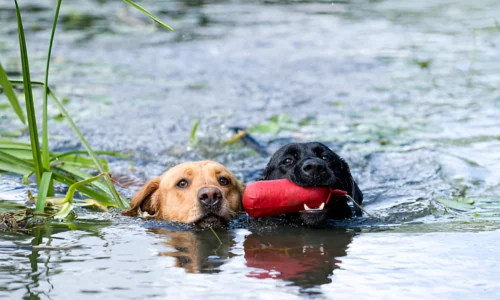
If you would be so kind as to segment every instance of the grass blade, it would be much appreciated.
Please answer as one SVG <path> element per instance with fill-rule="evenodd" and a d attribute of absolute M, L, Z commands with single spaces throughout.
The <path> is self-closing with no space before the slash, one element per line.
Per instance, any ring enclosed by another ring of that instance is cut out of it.
<path fill-rule="evenodd" d="M 0 86 L 2 87 L 5 94 L 11 104 L 12 107 L 19 118 L 24 125 L 26 123 L 26 121 L 21 108 L 19 102 L 6 73 L 1 64 L 0 65 Z"/>
<path fill-rule="evenodd" d="M 0 148 L 17 149 L 23 149 L 30 150 L 31 148 L 30 144 L 27 143 L 15 142 L 8 140 L 4 139 L 0 139 Z"/>
<path fill-rule="evenodd" d="M 43 168 L 40 154 L 40 150 L 34 105 L 34 103 L 32 91 L 28 56 L 21 15 L 17 0 L 14 0 L 16 8 L 17 19 L 19 40 L 20 50 L 21 56 L 23 77 L 26 107 L 32 152 L 33 156 L 34 167 L 38 185 L 40 184 Z"/>
<path fill-rule="evenodd" d="M 43 172 L 42 177 L 40 185 L 39 185 L 37 198 L 35 211 L 38 212 L 44 212 L 45 204 L 47 195 L 49 191 L 52 180 L 52 173 L 50 172 Z"/>
<path fill-rule="evenodd" d="M 0 151 L 0 160 L 4 161 L 5 162 L 13 164 L 32 170 L 34 170 L 34 166 L 32 162 L 27 161 L 16 157 L 4 151 Z"/>
<path fill-rule="evenodd" d="M 54 218 L 63 219 L 70 213 L 72 209 L 71 204 L 73 201 L 74 194 L 77 187 L 85 185 L 94 181 L 98 180 L 106 175 L 107 174 L 103 173 L 88 179 L 77 182 L 70 185 L 65 198 L 65 204 L 59 213 L 57 213 L 54 217 Z"/>
<path fill-rule="evenodd" d="M 54 218 L 59 219 L 63 219 L 67 217 L 72 210 L 73 208 L 70 202 L 64 202 L 61 209 L 54 217 Z"/>
<path fill-rule="evenodd" d="M 104 168 L 97 157 L 95 152 L 92 149 L 74 122 L 69 115 L 64 107 L 51 90 L 47 87 L 48 94 L 54 102 L 59 109 L 61 113 L 65 118 L 68 122 L 70 126 L 79 139 L 88 154 L 93 160 L 97 169 L 102 173 L 106 173 Z M 128 208 L 129 204 L 127 200 L 123 197 L 119 195 L 114 186 L 110 176 L 106 175 L 104 178 L 109 189 L 112 194 L 112 196 L 116 203 L 115 204 L 120 208 Z M 33 81 L 30 83 L 34 86 L 44 86 L 44 83 L 40 82 Z M 19 85 L 24 83 L 20 81 L 10 80 L 11 84 L 15 85 Z M 60 181 L 62 183 L 67 184 L 67 183 Z M 59 180 L 54 177 L 55 180 Z"/>
<path fill-rule="evenodd" d="M 115 201 L 119 208 L 129 208 L 129 203 L 119 196 L 109 175 L 107 175 L 104 168 L 93 150 L 90 146 L 85 138 L 65 109 L 61 102 L 57 98 L 47 86 L 49 94 L 62 114 L 68 122 L 70 126 L 79 139 L 82 144 L 87 151 L 89 155 L 93 160 L 97 168 L 101 173 L 105 174 L 104 179 Z"/>
<path fill-rule="evenodd" d="M 4 153 L 6 153 L 16 157 L 23 160 L 27 160 L 31 161 L 32 159 L 32 154 L 30 149 L 10 149 L 0 148 L 0 150 Z"/>
<path fill-rule="evenodd" d="M 194 124 L 190 133 L 189 145 L 194 146 L 197 144 L 196 137 L 196 133 L 201 121 L 201 118 L 194 123 Z"/>
<path fill-rule="evenodd" d="M 216 237 L 220 244 L 223 244 L 221 240 L 215 231 L 211 226 L 210 228 L 209 228 L 214 235 Z"/>
<path fill-rule="evenodd" d="M 130 156 L 119 152 L 109 151 L 94 151 L 96 154 L 101 155 L 105 155 L 122 158 L 131 160 L 130 159 L 132 158 Z M 75 151 L 69 151 L 62 154 L 57 155 L 52 158 L 60 158 L 66 156 L 78 154 L 87 154 L 87 151 L 77 150 L 73 150 Z M 0 141 L 0 147 L 1 145 L 1 139 Z"/>
<path fill-rule="evenodd" d="M 51 55 L 57 22 L 62 1 L 63 0 L 58 0 L 55 13 L 54 18 L 49 45 L 46 64 L 44 86 L 43 114 L 42 125 L 42 164 L 45 170 L 50 170 L 49 140 L 48 135 L 48 84 L 50 61 Z M 48 194 L 53 196 L 53 185 L 52 180 L 50 180 Z"/>
<path fill-rule="evenodd" d="M 64 164 L 64 165 L 59 166 L 56 168 L 66 172 L 74 178 L 79 181 L 81 180 L 85 180 L 90 178 L 94 176 L 78 168 L 72 167 L 74 166 Z M 106 185 L 103 183 L 99 181 L 94 181 L 96 182 L 92 182 L 92 185 L 99 189 L 103 192 L 107 194 L 108 197 L 112 197 L 111 196 L 107 191 Z"/>
<path fill-rule="evenodd" d="M 24 81 L 14 80 L 10 80 L 10 83 L 13 85 L 24 85 Z M 36 81 L 31 81 L 31 85 L 34 86 L 44 86 L 44 83 Z"/>
<path fill-rule="evenodd" d="M 168 25 L 163 22 L 158 18 L 152 14 L 142 7 L 135 3 L 129 0 L 122 0 L 132 6 L 143 13 L 150 17 L 150 18 L 158 23 L 169 30 L 173 31 L 175 30 Z"/>
<path fill-rule="evenodd" d="M 32 170 L 23 166 L 21 166 L 0 160 L 0 170 L 17 174 L 24 176 L 30 173 L 31 173 Z"/>
<path fill-rule="evenodd" d="M 86 186 L 78 186 L 77 190 L 102 204 L 102 205 L 109 206 L 117 207 L 118 205 L 110 200 L 110 198 L 108 194 L 102 193 L 91 188 Z M 68 186 L 70 186 L 75 183 L 77 182 L 77 181 L 61 174 L 54 172 L 53 175 L 53 179 Z"/>

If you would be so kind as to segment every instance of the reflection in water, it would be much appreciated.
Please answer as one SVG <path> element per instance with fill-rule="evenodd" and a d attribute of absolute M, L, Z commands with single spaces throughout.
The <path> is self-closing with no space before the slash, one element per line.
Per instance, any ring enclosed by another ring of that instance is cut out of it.
<path fill-rule="evenodd" d="M 81 221 L 74 223 L 68 223 L 54 222 L 24 230 L 0 232 L 0 276 L 0 291 L 16 295 L 8 298 L 13 299 L 21 296 L 25 299 L 39 299 L 49 295 L 53 290 L 52 277 L 62 272 L 61 263 L 71 263 L 71 251 L 81 251 L 88 253 L 87 249 L 81 246 L 77 240 L 67 240 L 59 236 L 67 232 L 81 232 L 85 230 L 87 238 L 94 237 L 103 242 L 101 230 L 104 226 L 109 226 L 109 222 L 96 220 L 88 221 Z"/>
<path fill-rule="evenodd" d="M 30 237 L 24 234 L 12 233 L 13 234 L 6 233 L 3 237 L 4 242 L 0 250 L 12 253 L 18 258 L 22 258 L 19 262 L 29 263 L 29 269 L 24 270 L 25 266 L 22 264 L 17 264 L 19 267 L 14 267 L 16 264 L 8 264 L 4 265 L 5 260 L 0 268 L 1 273 L 8 272 L 12 274 L 22 273 L 26 272 L 26 280 L 15 282 L 16 281 L 11 282 L 7 289 L 21 289 L 24 285 L 25 293 L 24 297 L 28 299 L 39 299 L 39 298 L 35 290 L 39 287 L 40 276 L 47 275 L 48 274 L 50 270 L 49 266 L 50 254 L 43 258 L 39 254 L 40 249 L 33 247 L 41 245 L 44 237 L 48 237 L 47 245 L 50 245 L 51 240 L 50 236 L 51 230 L 48 226 L 37 227 L 30 230 L 29 235 L 33 236 L 28 246 L 28 240 Z M 43 264 L 44 267 L 39 268 L 39 264 Z M 50 285 L 48 275 L 46 278 L 46 279 Z"/>
<path fill-rule="evenodd" d="M 271 230 L 255 230 L 244 239 L 243 243 L 244 255 L 247 277 L 261 279 L 269 278 L 288 281 L 299 287 L 308 288 L 331 282 L 330 276 L 334 270 L 340 267 L 341 260 L 339 258 L 347 255 L 346 251 L 356 233 L 351 230 L 339 229 L 314 229 L 295 227 L 290 227 L 285 230 L 278 228 Z M 175 257 L 175 266 L 183 268 L 189 273 L 220 273 L 222 265 L 237 255 L 231 251 L 236 247 L 236 243 L 232 232 L 222 231 L 217 233 L 223 243 L 221 245 L 211 231 L 174 231 L 154 228 L 148 230 L 166 237 L 164 244 L 170 246 L 172 250 L 159 252 L 160 256 Z"/>
<path fill-rule="evenodd" d="M 323 230 L 303 228 L 287 228 L 286 232 L 281 229 L 268 232 L 255 232 L 248 236 L 244 243 L 246 266 L 259 269 L 248 273 L 248 276 L 261 279 L 270 278 L 291 281 L 295 285 L 307 288 L 331 282 L 329 276 L 333 274 L 333 270 L 338 268 L 341 262 L 338 258 L 348 255 L 346 251 L 355 234 L 353 231 L 347 231 L 343 229 L 327 229 Z"/>
<path fill-rule="evenodd" d="M 221 245 L 212 232 L 207 230 L 199 231 L 173 231 L 155 228 L 149 231 L 169 237 L 164 243 L 174 249 L 171 251 L 164 251 L 159 253 L 160 256 L 174 257 L 176 260 L 175 266 L 184 268 L 189 273 L 220 273 L 220 266 L 224 264 L 226 260 L 235 255 L 231 253 L 231 248 L 235 243 L 230 233 L 226 231 L 216 232 L 222 242 Z"/>

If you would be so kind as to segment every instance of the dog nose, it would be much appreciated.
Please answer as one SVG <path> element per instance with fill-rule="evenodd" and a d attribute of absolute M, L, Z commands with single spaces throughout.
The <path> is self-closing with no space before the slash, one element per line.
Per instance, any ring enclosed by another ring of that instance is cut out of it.
<path fill-rule="evenodd" d="M 212 208 L 218 204 L 222 199 L 222 193 L 220 189 L 216 187 L 207 187 L 200 189 L 198 193 L 198 198 L 201 203 L 207 208 Z"/>
<path fill-rule="evenodd" d="M 306 161 L 305 161 L 302 166 L 302 171 L 306 174 L 310 176 L 318 175 L 323 173 L 326 172 L 326 165 L 322 161 L 312 160 L 314 159 L 310 159 Z"/>

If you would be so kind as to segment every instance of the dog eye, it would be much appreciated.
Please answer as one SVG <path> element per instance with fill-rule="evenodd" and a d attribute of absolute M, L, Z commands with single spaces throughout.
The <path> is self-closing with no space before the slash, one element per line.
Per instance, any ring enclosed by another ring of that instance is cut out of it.
<path fill-rule="evenodd" d="M 220 177 L 218 180 L 220 185 L 223 186 L 227 186 L 230 182 L 230 180 L 228 178 L 224 177 Z"/>
<path fill-rule="evenodd" d="M 287 158 L 281 163 L 286 166 L 293 164 L 291 163 L 293 163 L 293 159 L 289 158 Z"/>
<path fill-rule="evenodd" d="M 176 186 L 182 189 L 184 189 L 188 187 L 189 186 L 189 182 L 185 179 L 183 179 L 179 181 Z"/>
<path fill-rule="evenodd" d="M 331 161 L 330 157 L 325 155 L 320 158 L 326 162 L 326 163 L 330 163 Z"/>

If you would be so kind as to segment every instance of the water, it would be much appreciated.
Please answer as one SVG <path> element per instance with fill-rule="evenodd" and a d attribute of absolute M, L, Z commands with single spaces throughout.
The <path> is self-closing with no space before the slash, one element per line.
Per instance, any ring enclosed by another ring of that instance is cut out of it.
<path fill-rule="evenodd" d="M 498 88 L 500 29 L 498 22 L 500 7 L 495 1 L 419 1 L 415 3 L 390 0 L 382 1 L 299 2 L 261 1 L 199 1 L 142 3 L 177 30 L 166 32 L 120 2 L 74 1 L 63 4 L 51 68 L 51 84 L 60 97 L 68 97 L 67 108 L 95 149 L 121 151 L 134 157 L 134 170 L 126 160 L 111 159 L 111 171 L 144 181 L 185 160 L 208 158 L 224 163 L 245 182 L 251 182 L 268 161 L 246 146 L 236 145 L 219 148 L 219 142 L 231 136 L 230 126 L 252 127 L 273 116 L 285 113 L 273 127 L 281 129 L 276 133 L 255 133 L 255 137 L 272 152 L 288 141 L 322 140 L 347 159 L 356 179 L 365 194 L 365 208 L 380 219 L 361 218 L 319 230 L 249 220 L 244 217 L 218 233 L 224 243 L 220 246 L 211 232 L 187 230 L 173 225 L 119 217 L 116 212 L 104 213 L 80 210 L 76 222 L 53 223 L 29 232 L 0 232 L 0 296 L 11 299 L 84 298 L 91 296 L 112 298 L 169 297 L 310 298 L 468 298 L 499 299 L 500 173 L 500 96 Z M 22 1 L 33 79 L 41 81 L 54 3 L 50 1 Z M 0 60 L 12 77 L 20 74 L 14 10 L 11 3 L 0 3 Z M 0 175 L 0 196 L 3 210 L 19 210 L 25 202 L 27 190 L 37 191 L 15 176 Z M 52 150 L 81 148 L 54 108 L 50 108 Z M 10 108 L 0 107 L 0 135 L 27 137 Z M 197 145 L 189 145 L 189 133 L 195 121 L 201 118 Z M 457 210 L 450 208 L 450 201 L 475 200 Z M 136 186 L 122 191 L 129 197 L 137 190 Z"/>

